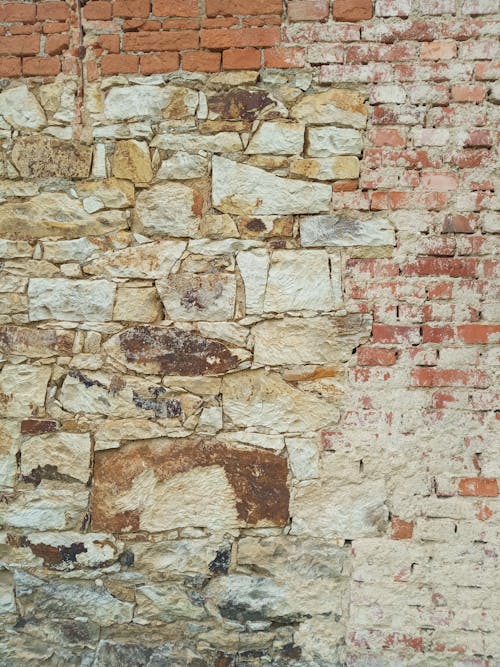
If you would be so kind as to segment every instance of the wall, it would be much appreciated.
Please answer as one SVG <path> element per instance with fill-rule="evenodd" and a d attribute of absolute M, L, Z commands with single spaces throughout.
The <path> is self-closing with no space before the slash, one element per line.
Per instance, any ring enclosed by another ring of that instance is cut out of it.
<path fill-rule="evenodd" d="M 292 666 L 301 667 L 367 666 L 492 667 L 500 663 L 498 444 L 498 273 L 497 250 L 498 6 L 493 0 L 333 0 L 246 0 L 92 0 L 80 4 L 53 0 L 0 4 L 0 364 L 0 524 L 0 665 Z"/>

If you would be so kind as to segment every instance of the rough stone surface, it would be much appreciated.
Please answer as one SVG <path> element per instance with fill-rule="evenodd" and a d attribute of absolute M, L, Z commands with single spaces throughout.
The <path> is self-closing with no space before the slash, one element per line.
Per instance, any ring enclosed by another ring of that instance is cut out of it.
<path fill-rule="evenodd" d="M 203 200 L 200 193 L 185 185 L 174 183 L 166 183 L 152 186 L 149 190 L 145 190 L 138 195 L 135 213 L 135 228 L 142 233 L 164 236 L 187 237 L 196 235 L 202 210 Z"/>
<path fill-rule="evenodd" d="M 362 136 L 359 131 L 340 127 L 324 126 L 326 127 L 314 127 L 309 129 L 307 155 L 315 157 L 327 157 L 333 155 L 360 155 L 363 147 Z"/>
<path fill-rule="evenodd" d="M 393 228 L 387 220 L 381 217 L 366 219 L 343 218 L 332 216 L 311 216 L 302 218 L 300 224 L 301 245 L 305 247 L 332 246 L 372 246 L 395 245 L 395 234 Z"/>
<path fill-rule="evenodd" d="M 84 266 L 85 273 L 111 278 L 116 277 L 122 278 L 151 279 L 157 279 L 167 276 L 175 264 L 180 258 L 186 247 L 186 242 L 174 240 L 172 241 L 159 241 L 151 243 L 147 243 L 129 248 L 106 253 Z"/>
<path fill-rule="evenodd" d="M 40 130 L 46 123 L 45 113 L 34 95 L 29 91 L 27 86 L 23 85 L 19 85 L 8 89 L 0 93 L 0 114 L 7 122 L 10 125 L 17 130 Z"/>
<path fill-rule="evenodd" d="M 368 109 L 363 102 L 363 96 L 357 92 L 341 89 L 332 89 L 313 95 L 304 95 L 290 112 L 293 118 L 315 125 L 322 125 L 333 124 L 343 127 L 350 127 L 361 129 L 366 126 Z"/>
<path fill-rule="evenodd" d="M 172 320 L 189 321 L 196 321 L 200 320 L 217 321 L 231 320 L 234 316 L 236 293 L 236 283 L 233 275 L 220 273 L 199 274 L 181 273 L 158 281 L 157 286 L 167 314 Z"/>
<path fill-rule="evenodd" d="M 35 177 L 40 178 L 57 177 L 69 179 L 77 179 L 89 177 L 92 158 L 92 148 L 81 143 L 61 141 L 53 137 L 45 135 L 36 135 L 28 137 L 22 137 L 15 142 L 12 152 L 12 161 L 22 177 Z"/>
<path fill-rule="evenodd" d="M 153 177 L 151 162 L 148 145 L 143 142 L 130 140 L 118 142 L 113 157 L 112 172 L 115 177 L 124 179 L 128 179 L 136 183 L 147 183 L 151 181 Z"/>
<path fill-rule="evenodd" d="M 29 284 L 28 292 L 30 321 L 53 319 L 73 321 L 105 321 L 111 319 L 116 287 L 113 283 L 103 280 L 88 281 L 76 280 L 32 278 Z"/>

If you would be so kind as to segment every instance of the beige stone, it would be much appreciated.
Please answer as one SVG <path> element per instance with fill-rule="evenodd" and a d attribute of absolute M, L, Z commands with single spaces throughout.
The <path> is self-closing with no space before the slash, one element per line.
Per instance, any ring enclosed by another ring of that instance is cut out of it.
<path fill-rule="evenodd" d="M 34 436 L 25 441 L 21 447 L 21 474 L 26 478 L 39 481 L 47 475 L 49 479 L 53 478 L 54 474 L 73 479 L 86 483 L 89 477 L 90 468 L 91 443 L 89 434 L 71 433 L 55 433 L 39 436 Z"/>
<path fill-rule="evenodd" d="M 148 146 L 145 142 L 141 142 L 132 140 L 117 142 L 113 156 L 112 169 L 113 176 L 117 178 L 127 179 L 137 183 L 147 183 L 152 180 L 153 174 Z"/>
<path fill-rule="evenodd" d="M 22 177 L 35 177 L 39 178 L 56 177 L 76 179 L 89 177 L 92 158 L 92 147 L 78 142 L 62 141 L 53 137 L 41 134 L 17 139 L 12 150 L 12 160 Z"/>
<path fill-rule="evenodd" d="M 352 156 L 340 156 L 332 158 L 302 159 L 297 159 L 292 161 L 290 167 L 290 173 L 299 177 L 318 180 L 346 180 L 355 179 L 359 178 L 360 168 L 359 158 Z"/>
<path fill-rule="evenodd" d="M 332 88 L 323 92 L 311 95 L 306 95 L 297 102 L 292 109 L 291 114 L 293 118 L 315 125 L 324 124 L 335 124 L 341 126 L 361 129 L 366 126 L 368 109 L 364 103 L 364 97 L 359 93 L 344 89 Z"/>
<path fill-rule="evenodd" d="M 143 233 L 163 236 L 186 237 L 196 236 L 198 229 L 201 215 L 203 211 L 203 197 L 200 192 L 180 183 L 161 183 L 141 192 L 138 196 L 134 218 L 134 229 Z"/>
<path fill-rule="evenodd" d="M 116 285 L 105 280 L 77 280 L 55 279 L 31 278 L 28 290 L 30 321 L 50 319 L 74 321 L 106 321 L 111 319 L 116 289 Z"/>
<path fill-rule="evenodd" d="M 167 277 L 171 270 L 182 255 L 186 246 L 185 241 L 171 240 L 143 244 L 115 251 L 104 253 L 99 257 L 83 267 L 84 272 L 93 275 L 104 276 L 110 278 L 114 277 L 129 278 L 155 279 Z"/>
<path fill-rule="evenodd" d="M 127 208 L 134 205 L 135 197 L 134 185 L 127 180 L 112 178 L 102 180 L 79 182 L 76 187 L 78 194 L 82 199 L 85 208 L 85 200 L 95 200 L 100 209 L 107 208 Z"/>
<path fill-rule="evenodd" d="M 116 294 L 116 299 L 113 311 L 113 320 L 118 321 L 150 323 L 162 318 L 163 312 L 162 305 L 156 289 L 144 287 L 140 288 L 126 287 L 118 287 Z"/>
<path fill-rule="evenodd" d="M 213 321 L 233 320 L 236 300 L 236 285 L 235 276 L 231 274 L 216 273 L 210 274 L 200 274 L 178 273 L 170 276 L 157 282 L 157 287 L 168 317 L 174 320 L 191 321 L 204 320 Z"/>
<path fill-rule="evenodd" d="M 45 402 L 47 387 L 51 374 L 51 368 L 47 366 L 37 366 L 25 364 L 21 365 L 5 364 L 0 372 L 0 399 L 2 406 L 3 417 L 27 418 L 43 410 Z"/>

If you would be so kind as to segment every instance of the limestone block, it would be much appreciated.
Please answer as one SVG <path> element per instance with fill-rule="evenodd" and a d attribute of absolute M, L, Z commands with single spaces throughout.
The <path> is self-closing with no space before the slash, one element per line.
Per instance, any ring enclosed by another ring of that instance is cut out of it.
<path fill-rule="evenodd" d="M 362 134 L 357 130 L 328 126 L 323 127 L 310 127 L 308 131 L 308 142 L 307 155 L 314 157 L 328 157 L 334 155 L 360 155 L 363 149 L 363 145 Z"/>
<path fill-rule="evenodd" d="M 31 93 L 26 85 L 19 85 L 10 88 L 0 93 L 0 115 L 13 127 L 18 130 L 40 130 L 46 123 L 45 113 L 33 93 Z"/>
<path fill-rule="evenodd" d="M 88 481 L 90 470 L 91 443 L 89 434 L 77 433 L 59 433 L 34 436 L 22 443 L 21 450 L 21 473 L 23 477 L 37 483 L 46 476 L 50 479 L 58 476 L 66 481 L 77 480 L 84 483 Z"/>
<path fill-rule="evenodd" d="M 363 102 L 364 98 L 360 93 L 344 89 L 331 88 L 327 91 L 311 95 L 306 95 L 299 100 L 292 109 L 291 114 L 293 118 L 304 121 L 312 125 L 333 124 L 344 127 L 352 127 L 360 130 L 366 126 L 368 109 Z"/>
<path fill-rule="evenodd" d="M 131 287 L 117 287 L 115 306 L 113 310 L 113 320 L 118 321 L 138 322 L 149 323 L 161 319 L 163 312 L 162 306 L 156 289 L 144 287 L 137 288 Z"/>
<path fill-rule="evenodd" d="M 0 372 L 0 395 L 2 402 L 3 417 L 12 417 L 23 418 L 31 416 L 32 412 L 44 407 L 48 382 L 51 375 L 51 368 L 47 366 L 34 366 L 26 364 L 21 365 L 5 364 Z"/>
<path fill-rule="evenodd" d="M 116 285 L 105 280 L 78 280 L 31 278 L 28 290 L 30 321 L 49 319 L 72 321 L 106 321 L 111 319 L 116 289 Z"/>
<path fill-rule="evenodd" d="M 83 267 L 84 272 L 93 275 L 103 276 L 109 278 L 118 277 L 122 278 L 155 279 L 166 277 L 182 255 L 186 246 L 185 241 L 171 240 L 143 244 L 115 251 L 104 253 Z"/>
<path fill-rule="evenodd" d="M 164 305 L 167 314 L 172 320 L 191 321 L 221 321 L 233 319 L 234 315 L 236 299 L 236 282 L 234 274 L 216 273 L 199 274 L 189 273 L 170 274 L 170 277 L 157 281 L 157 288 Z"/>
<path fill-rule="evenodd" d="M 350 218 L 324 215 L 326 216 L 308 216 L 301 218 L 300 224 L 301 246 L 306 247 L 331 246 L 370 246 L 395 245 L 395 232 L 388 220 L 378 217 L 368 219 Z"/>
<path fill-rule="evenodd" d="M 203 206 L 203 198 L 199 192 L 183 184 L 170 182 L 156 185 L 140 193 L 137 199 L 134 222 L 134 229 L 147 234 L 157 234 L 162 236 L 191 237 L 197 234 Z"/>
<path fill-rule="evenodd" d="M 265 121 L 260 126 L 253 136 L 245 152 L 249 154 L 299 155 L 303 152 L 305 127 L 303 124 L 280 121 Z"/>
<path fill-rule="evenodd" d="M 147 143 L 134 140 L 117 142 L 113 156 L 112 169 L 113 176 L 117 178 L 125 179 L 142 184 L 150 182 L 153 178 L 153 174 L 149 149 Z"/>

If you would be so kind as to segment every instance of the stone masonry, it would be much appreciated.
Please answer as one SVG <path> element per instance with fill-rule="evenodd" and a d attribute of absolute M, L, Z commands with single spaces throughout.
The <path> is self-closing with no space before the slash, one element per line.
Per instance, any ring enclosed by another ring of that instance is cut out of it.
<path fill-rule="evenodd" d="M 499 11 L 498 0 L 255 0 L 49 0 L 0 3 L 0 667 L 498 667 L 500 663 L 500 503 L 498 207 Z"/>

